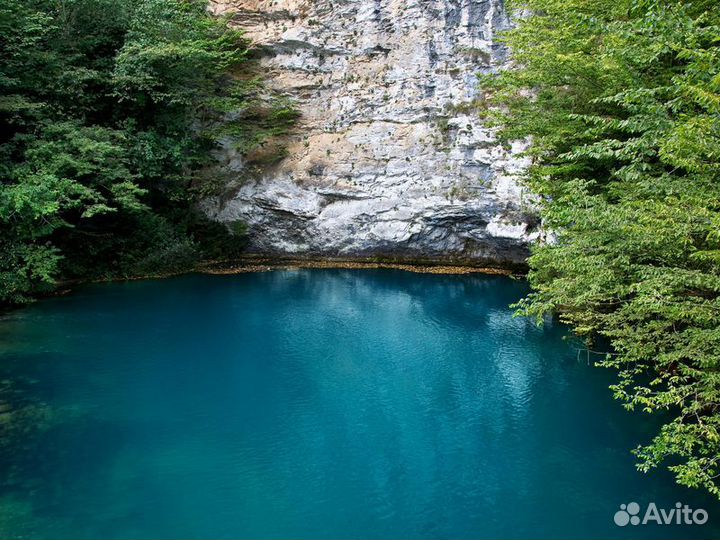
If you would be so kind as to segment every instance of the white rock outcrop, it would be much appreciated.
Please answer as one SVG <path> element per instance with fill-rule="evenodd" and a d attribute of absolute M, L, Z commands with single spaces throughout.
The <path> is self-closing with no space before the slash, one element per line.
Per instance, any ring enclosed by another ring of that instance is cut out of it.
<path fill-rule="evenodd" d="M 526 164 L 495 143 L 492 132 L 481 124 L 471 106 L 478 96 L 477 74 L 501 66 L 506 52 L 495 42 L 496 33 L 509 25 L 501 0 L 219 0 L 212 5 L 216 13 L 231 13 L 233 23 L 241 27 L 262 49 L 261 65 L 268 72 L 270 85 L 293 98 L 302 115 L 297 128 L 288 141 L 288 156 L 257 177 L 237 184 L 227 196 L 206 201 L 204 207 L 210 216 L 222 222 L 244 221 L 250 226 L 252 252 L 333 256 L 384 256 L 418 258 L 461 259 L 508 264 L 520 263 L 527 257 L 528 244 L 538 236 L 538 223 L 528 197 L 512 178 Z M 242 158 L 226 154 L 227 167 L 240 173 L 245 165 Z"/>

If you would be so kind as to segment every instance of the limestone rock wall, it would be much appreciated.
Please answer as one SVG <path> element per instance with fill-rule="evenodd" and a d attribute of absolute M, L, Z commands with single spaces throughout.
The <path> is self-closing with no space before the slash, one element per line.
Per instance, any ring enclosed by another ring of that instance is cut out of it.
<path fill-rule="evenodd" d="M 525 164 L 498 146 L 468 105 L 478 98 L 477 73 L 502 66 L 506 54 L 493 38 L 509 24 L 501 0 L 219 0 L 212 5 L 215 13 L 231 13 L 233 23 L 244 29 L 262 49 L 262 64 L 271 85 L 294 99 L 303 116 L 288 143 L 288 157 L 256 177 L 233 186 L 228 195 L 204 202 L 208 215 L 222 222 L 244 221 L 249 225 L 252 239 L 251 250 L 258 252 L 334 256 L 384 256 L 450 259 L 459 258 L 502 264 L 523 262 L 529 242 L 538 236 L 538 223 L 529 207 L 530 199 L 512 178 Z M 246 164 L 229 150 L 224 157 L 229 168 L 240 173 Z"/>

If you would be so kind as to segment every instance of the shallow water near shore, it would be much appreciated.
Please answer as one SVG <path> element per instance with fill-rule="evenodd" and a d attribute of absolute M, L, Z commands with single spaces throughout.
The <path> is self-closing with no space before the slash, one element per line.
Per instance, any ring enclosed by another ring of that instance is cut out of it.
<path fill-rule="evenodd" d="M 291 270 L 223 276 L 191 275 L 163 280 L 91 285 L 7 314 L 0 323 L 0 369 L 2 384 L 21 381 L 24 402 L 36 405 L 43 428 L 25 436 L 13 432 L 13 450 L 4 453 L 0 491 L 0 537 L 58 538 L 720 538 L 720 504 L 704 493 L 677 486 L 668 471 L 637 473 L 631 449 L 653 437 L 657 420 L 626 412 L 610 395 L 613 372 L 592 367 L 561 325 L 551 323 L 542 328 L 513 315 L 509 305 L 527 293 L 526 283 L 503 276 L 416 274 L 394 270 L 334 270 Z M 677 501 L 708 510 L 706 526 L 614 525 L 613 514 L 630 501 L 671 509 Z"/>

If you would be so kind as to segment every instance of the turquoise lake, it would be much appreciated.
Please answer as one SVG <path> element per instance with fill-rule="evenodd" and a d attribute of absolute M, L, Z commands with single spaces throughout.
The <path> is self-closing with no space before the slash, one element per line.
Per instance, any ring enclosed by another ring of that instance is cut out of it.
<path fill-rule="evenodd" d="M 345 539 L 506 538 L 720 538 L 720 504 L 701 492 L 678 486 L 668 471 L 637 472 L 632 448 L 651 439 L 659 420 L 625 411 L 608 390 L 615 374 L 592 366 L 563 326 L 551 323 L 540 329 L 524 318 L 513 318 L 509 306 L 528 291 L 525 282 L 504 277 L 424 275 L 391 270 L 296 270 L 226 276 L 192 275 L 163 280 L 94 285 L 5 314 L 0 322 L 0 379 L 21 381 L 23 398 L 41 403 L 48 425 L 5 456 L 0 494 L 0 537 L 69 539 L 100 538 L 332 538 Z M 706 525 L 616 527 L 612 518 L 621 505 L 632 501 L 671 509 L 677 501 L 709 512 Z"/>

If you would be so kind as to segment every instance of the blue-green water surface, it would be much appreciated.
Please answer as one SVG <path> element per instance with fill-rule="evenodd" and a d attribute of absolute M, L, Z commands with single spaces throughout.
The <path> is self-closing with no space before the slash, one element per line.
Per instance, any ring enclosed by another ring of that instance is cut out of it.
<path fill-rule="evenodd" d="M 637 473 L 631 449 L 651 438 L 657 422 L 625 411 L 610 395 L 613 373 L 592 367 L 560 326 L 551 323 L 540 330 L 507 307 L 527 292 L 525 283 L 504 277 L 423 275 L 387 270 L 300 270 L 226 276 L 189 276 L 164 280 L 86 286 L 67 296 L 50 299 L 6 315 L 0 325 L 0 367 L 3 377 L 19 377 L 42 405 L 45 429 L 19 443 L 0 486 L 0 537 L 47 538 L 480 538 L 720 538 L 720 505 L 702 493 L 677 486 L 668 472 Z M 676 500 L 708 510 L 709 522 L 703 526 L 614 525 L 613 516 L 621 504 L 633 501 L 672 508 Z"/>

